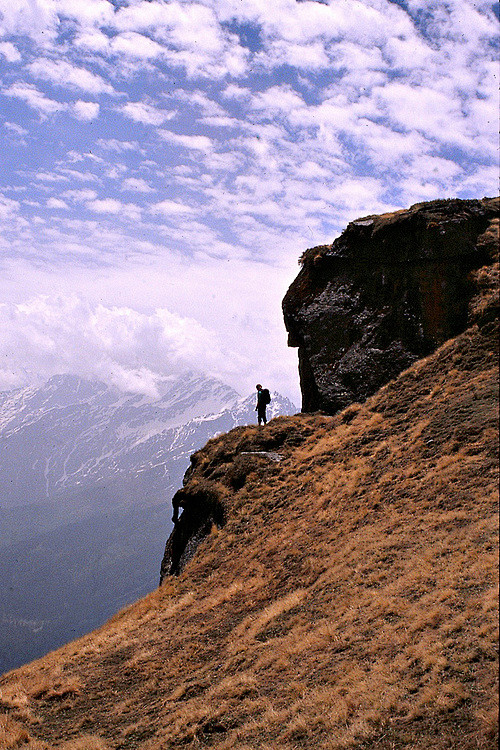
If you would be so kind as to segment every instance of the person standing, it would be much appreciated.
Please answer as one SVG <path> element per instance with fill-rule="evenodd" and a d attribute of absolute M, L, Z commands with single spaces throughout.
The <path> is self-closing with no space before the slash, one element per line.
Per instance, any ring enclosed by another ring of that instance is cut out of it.
<path fill-rule="evenodd" d="M 257 394 L 257 404 L 255 410 L 257 411 L 258 421 L 259 425 L 267 423 L 266 409 L 271 399 L 269 391 L 267 388 L 263 388 L 261 384 L 256 384 Z"/>

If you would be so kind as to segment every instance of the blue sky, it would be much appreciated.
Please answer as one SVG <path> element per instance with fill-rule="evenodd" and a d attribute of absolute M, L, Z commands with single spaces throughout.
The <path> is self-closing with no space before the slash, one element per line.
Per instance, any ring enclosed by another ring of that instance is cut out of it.
<path fill-rule="evenodd" d="M 295 350 L 288 350 L 279 303 L 298 270 L 297 259 L 307 247 L 332 241 L 351 219 L 441 197 L 480 197 L 498 193 L 498 3 L 467 0 L 322 0 L 200 0 L 196 2 L 149 0 L 0 0 L 1 181 L 0 186 L 0 388 L 5 389 L 68 371 L 154 395 L 159 381 L 173 372 L 196 368 L 221 378 L 245 394 L 259 380 L 299 401 Z"/>

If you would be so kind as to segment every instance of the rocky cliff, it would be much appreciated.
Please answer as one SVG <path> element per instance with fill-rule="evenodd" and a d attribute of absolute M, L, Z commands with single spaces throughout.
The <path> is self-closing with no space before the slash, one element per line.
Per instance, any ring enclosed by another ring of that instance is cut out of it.
<path fill-rule="evenodd" d="M 467 271 L 455 303 L 444 281 L 453 275 L 451 260 L 437 285 L 435 315 L 421 323 L 421 340 L 433 347 L 461 309 L 466 330 L 415 362 L 371 396 L 334 414 L 303 414 L 272 419 L 266 427 L 238 427 L 211 440 L 195 455 L 173 504 L 181 513 L 164 558 L 164 584 L 91 634 L 0 678 L 0 747 L 36 750 L 149 750 L 183 748 L 314 750 L 494 750 L 498 741 L 498 335 L 494 311 L 498 301 L 498 265 L 493 262 L 495 225 L 485 201 L 466 203 L 481 226 L 470 232 L 471 255 L 453 256 Z M 424 259 L 403 279 L 402 264 L 390 268 L 395 286 L 399 267 L 402 287 L 431 300 L 433 266 Z M 305 254 L 301 298 L 295 285 L 295 299 L 314 306 L 313 270 L 329 265 L 327 248 Z M 374 338 L 389 310 L 376 317 L 376 281 L 355 300 L 373 300 L 365 321 Z M 399 293 L 387 301 L 409 325 Z M 387 228 L 405 217 L 378 217 Z M 394 351 L 389 335 L 379 357 Z M 407 212 L 421 217 L 421 206 Z M 398 255 L 392 244 L 387 257 Z M 346 292 L 345 307 L 354 303 Z"/>
<path fill-rule="evenodd" d="M 478 200 L 445 200 L 415 205 L 410 209 L 380 216 L 369 216 L 351 223 L 334 244 L 308 249 L 301 258 L 302 270 L 288 291 L 282 306 L 291 346 L 299 346 L 299 360 L 304 412 L 322 411 L 331 415 L 354 402 L 364 400 L 410 365 L 474 323 L 487 327 L 498 315 L 498 198 Z M 182 488 L 173 498 L 174 507 L 182 512 L 167 542 L 161 569 L 160 582 L 167 575 L 180 573 L 214 525 L 220 528 L 224 524 L 227 489 L 235 489 L 235 478 L 253 466 L 263 468 L 276 444 L 268 432 L 236 441 L 234 432 L 231 452 L 217 462 L 216 477 L 211 463 L 201 469 L 201 452 L 194 454 Z M 228 475 L 221 478 L 221 468 L 232 454 L 238 456 Z M 191 483 L 193 476 L 202 481 Z"/>
<path fill-rule="evenodd" d="M 289 333 L 289 345 L 298 347 L 303 412 L 320 410 L 332 414 L 351 403 L 364 400 L 416 360 L 435 350 L 440 344 L 463 331 L 471 321 L 470 301 L 491 282 L 491 266 L 498 258 L 498 198 L 478 200 L 442 200 L 419 204 L 391 214 L 367 216 L 350 223 L 342 235 L 331 244 L 308 249 L 301 258 L 302 268 L 283 300 L 285 324 Z M 486 305 L 483 297 L 483 308 L 474 310 L 476 317 L 488 318 L 492 309 L 491 298 Z"/>
<path fill-rule="evenodd" d="M 28 750 L 155 750 L 159 748 L 328 750 L 492 750 L 497 747 L 497 691 L 498 479 L 497 440 L 498 373 L 495 332 L 490 324 L 473 326 L 398 376 L 370 398 L 335 415 L 303 414 L 271 420 L 265 429 L 239 427 L 210 441 L 195 456 L 179 501 L 194 521 L 204 515 L 209 529 L 193 557 L 179 576 L 168 576 L 156 591 L 120 613 L 102 628 L 0 679 L 0 747 Z"/>

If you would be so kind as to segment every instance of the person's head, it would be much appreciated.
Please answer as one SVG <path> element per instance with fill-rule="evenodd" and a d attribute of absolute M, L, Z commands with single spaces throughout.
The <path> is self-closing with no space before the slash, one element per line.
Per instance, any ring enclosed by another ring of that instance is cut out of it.
<path fill-rule="evenodd" d="M 256 387 L 257 390 L 262 390 L 262 386 L 261 384 L 257 384 Z"/>

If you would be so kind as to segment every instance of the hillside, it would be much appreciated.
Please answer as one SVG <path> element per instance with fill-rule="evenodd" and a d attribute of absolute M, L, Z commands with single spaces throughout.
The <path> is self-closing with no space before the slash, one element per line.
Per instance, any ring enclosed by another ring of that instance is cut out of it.
<path fill-rule="evenodd" d="M 185 488 L 215 494 L 225 512 L 225 524 L 212 529 L 180 576 L 168 577 L 159 589 L 121 612 L 99 630 L 1 679 L 0 746 L 28 750 L 100 750 L 216 747 L 249 750 L 345 749 L 370 750 L 486 749 L 496 747 L 497 479 L 497 370 L 495 326 L 490 322 L 473 326 L 400 374 L 363 404 L 354 404 L 332 417 L 318 414 L 276 418 L 265 428 L 237 428 L 212 440 L 195 455 Z"/>

